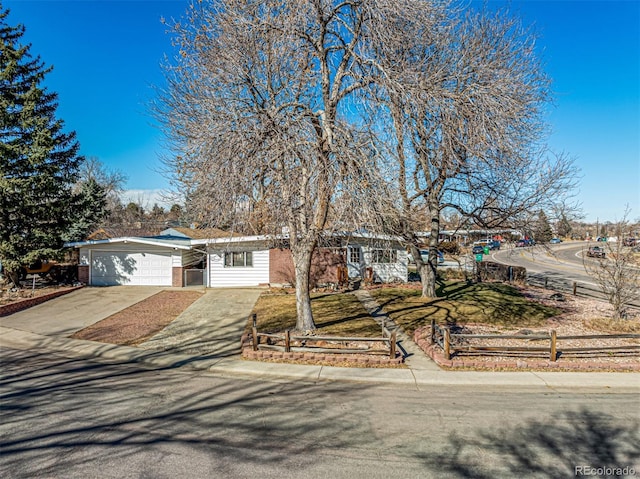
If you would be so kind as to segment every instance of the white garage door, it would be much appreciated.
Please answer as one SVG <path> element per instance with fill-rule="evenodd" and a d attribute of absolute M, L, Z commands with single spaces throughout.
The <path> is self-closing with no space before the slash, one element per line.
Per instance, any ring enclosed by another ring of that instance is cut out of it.
<path fill-rule="evenodd" d="M 97 286 L 120 285 L 145 285 L 172 286 L 172 262 L 170 253 L 136 253 L 114 252 L 99 252 L 93 251 L 92 256 L 91 284 Z"/>

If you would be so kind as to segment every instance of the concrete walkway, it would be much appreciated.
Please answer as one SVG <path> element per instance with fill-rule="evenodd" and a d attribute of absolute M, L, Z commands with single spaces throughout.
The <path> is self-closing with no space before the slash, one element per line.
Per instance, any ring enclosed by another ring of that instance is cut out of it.
<path fill-rule="evenodd" d="M 262 290 L 256 288 L 246 289 L 233 288 L 235 289 L 216 289 L 208 290 L 204 295 L 191 305 L 164 329 L 144 343 L 137 346 L 142 349 L 161 351 L 213 358 L 230 357 L 241 353 L 240 339 L 246 325 L 249 316 Z"/>
<path fill-rule="evenodd" d="M 400 326 L 385 314 L 380 306 L 370 294 L 368 290 L 358 289 L 352 293 L 358 298 L 372 318 L 392 332 L 395 330 L 398 346 L 405 358 L 405 362 L 410 369 L 415 370 L 440 371 L 440 367 L 424 353 L 424 351 L 413 342 Z"/>

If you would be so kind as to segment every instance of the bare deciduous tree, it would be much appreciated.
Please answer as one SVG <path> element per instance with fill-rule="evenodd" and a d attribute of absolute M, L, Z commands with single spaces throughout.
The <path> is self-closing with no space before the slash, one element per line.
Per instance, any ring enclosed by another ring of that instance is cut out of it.
<path fill-rule="evenodd" d="M 112 212 L 120 202 L 120 197 L 124 189 L 124 185 L 127 179 L 126 175 L 117 170 L 110 170 L 96 157 L 89 157 L 80 165 L 77 187 L 79 189 L 81 185 L 89 182 L 93 180 L 105 191 L 108 204 L 107 207 Z"/>
<path fill-rule="evenodd" d="M 193 4 L 184 22 L 173 25 L 179 55 L 173 66 L 167 66 L 168 88 L 164 93 L 158 112 L 175 147 L 176 156 L 168 160 L 178 187 L 186 192 L 187 205 L 205 224 L 233 226 L 237 219 L 248 212 L 259 212 L 257 221 L 268 233 L 278 234 L 286 227 L 294 263 L 298 330 L 315 330 L 309 295 L 309 276 L 312 253 L 329 224 L 332 202 L 337 198 L 348 198 L 366 182 L 367 172 L 375 170 L 368 142 L 358 131 L 358 103 L 353 100 L 356 92 L 372 81 L 365 27 L 382 13 L 376 8 L 381 2 L 308 0 L 268 0 L 264 2 L 226 0 Z M 330 224 L 339 225 L 340 221 L 334 217 Z"/>
<path fill-rule="evenodd" d="M 627 219 L 629 212 L 627 207 L 622 220 L 615 223 L 612 228 L 615 241 L 599 242 L 599 246 L 603 247 L 606 256 L 588 258 L 585 250 L 583 253 L 583 258 L 585 270 L 597 283 L 612 307 L 614 320 L 626 317 L 626 311 L 628 304 L 640 297 L 640 266 L 635 259 L 635 254 L 632 248 L 624 245 L 624 238 L 629 226 Z"/>
<path fill-rule="evenodd" d="M 424 297 L 435 297 L 436 259 L 441 212 L 446 209 L 457 211 L 463 217 L 482 227 L 517 226 L 531 221 L 540 209 L 551 210 L 550 206 L 571 192 L 575 175 L 572 161 L 564 155 L 552 156 L 541 146 L 544 129 L 542 110 L 549 98 L 549 82 L 534 52 L 534 39 L 517 21 L 501 13 L 470 13 L 459 18 L 448 9 L 436 12 L 439 16 L 417 16 L 410 20 L 389 18 L 386 27 L 389 31 L 378 48 L 378 61 L 384 74 L 383 89 L 376 94 L 385 101 L 391 136 L 386 143 L 394 146 L 388 153 L 396 167 L 389 172 L 395 183 L 387 197 L 392 198 L 387 210 L 395 219 L 387 221 L 405 240 L 416 262 L 422 281 Z M 424 221 L 424 214 L 429 225 L 429 261 L 423 263 L 418 248 L 425 239 L 416 235 L 417 225 Z"/>

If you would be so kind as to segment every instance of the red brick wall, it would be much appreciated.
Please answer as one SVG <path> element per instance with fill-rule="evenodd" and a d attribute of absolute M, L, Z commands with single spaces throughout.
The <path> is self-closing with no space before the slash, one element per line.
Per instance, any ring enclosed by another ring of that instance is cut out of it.
<path fill-rule="evenodd" d="M 63 289 L 45 295 L 28 298 L 18 301 L 0 306 L 0 316 L 6 316 L 42 303 L 50 299 L 67 294 L 83 286 L 72 287 L 72 288 Z"/>
<path fill-rule="evenodd" d="M 184 285 L 184 279 L 183 268 L 181 267 L 173 267 L 172 270 L 172 286 L 175 287 L 183 287 Z"/>
<path fill-rule="evenodd" d="M 78 265 L 78 281 L 81 283 L 85 284 L 89 284 L 89 265 Z"/>
<path fill-rule="evenodd" d="M 281 248 L 269 249 L 269 282 L 278 284 L 289 283 L 293 285 L 295 281 L 295 277 L 292 259 L 290 250 Z"/>
<path fill-rule="evenodd" d="M 313 288 L 316 284 L 329 283 L 334 283 L 338 282 L 338 267 L 344 264 L 344 260 L 339 254 L 327 249 L 315 250 L 312 260 L 310 281 Z M 278 284 L 287 283 L 295 285 L 295 272 L 290 249 L 277 248 L 269 250 L 269 279 L 270 283 Z"/>

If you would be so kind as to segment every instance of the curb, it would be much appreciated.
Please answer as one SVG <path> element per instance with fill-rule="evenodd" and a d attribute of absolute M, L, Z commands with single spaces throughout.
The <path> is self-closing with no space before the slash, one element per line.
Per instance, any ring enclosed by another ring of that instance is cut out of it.
<path fill-rule="evenodd" d="M 0 326 L 0 346 L 26 350 L 54 352 L 67 357 L 88 359 L 97 358 L 113 361 L 134 363 L 162 369 L 181 368 L 204 371 L 224 377 L 271 379 L 360 383 L 409 387 L 418 389 L 447 386 L 525 387 L 560 388 L 594 388 L 605 391 L 615 388 L 636 394 L 640 389 L 640 376 L 632 373 L 590 371 L 578 375 L 559 371 L 535 373 L 527 370 L 509 372 L 437 370 L 433 371 L 403 368 L 358 368 L 251 361 L 234 358 L 221 358 L 180 354 L 160 351 L 142 350 L 138 348 L 57 337 L 43 336 L 37 334 Z"/>

